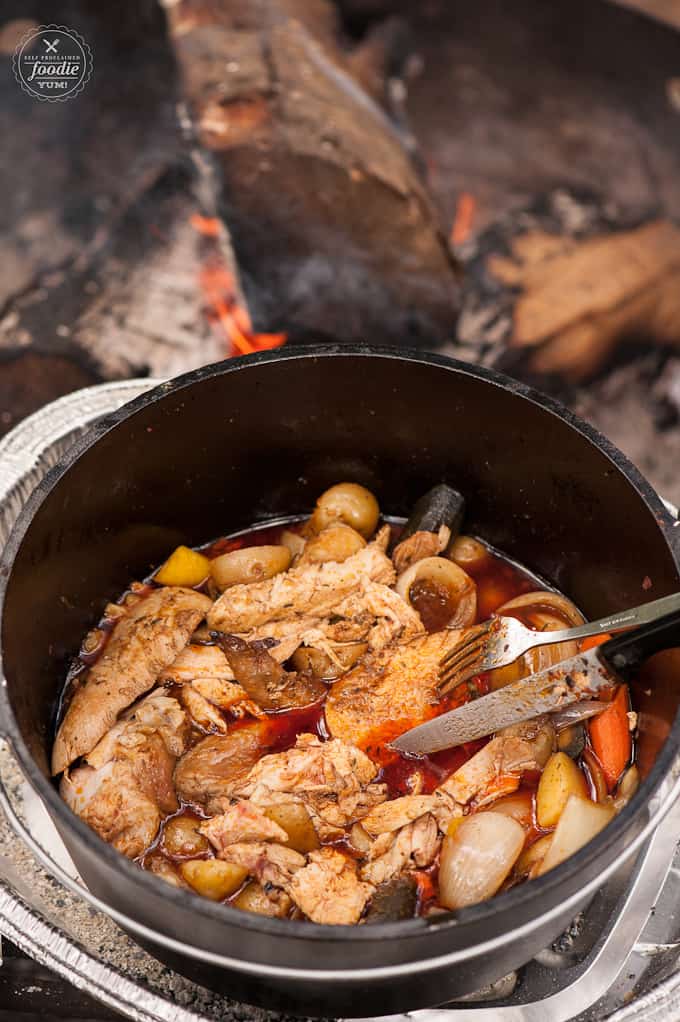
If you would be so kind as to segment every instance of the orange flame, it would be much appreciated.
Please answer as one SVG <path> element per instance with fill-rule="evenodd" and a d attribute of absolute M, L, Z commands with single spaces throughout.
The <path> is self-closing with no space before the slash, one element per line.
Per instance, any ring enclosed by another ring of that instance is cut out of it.
<path fill-rule="evenodd" d="M 476 207 L 476 201 L 474 196 L 470 193 L 466 192 L 462 192 L 459 197 L 453 222 L 450 233 L 450 241 L 453 246 L 461 245 L 467 240 L 471 233 Z"/>
<path fill-rule="evenodd" d="M 209 305 L 209 316 L 214 322 L 218 323 L 228 344 L 229 355 L 248 354 L 261 350 L 271 349 L 283 345 L 287 338 L 287 333 L 258 333 L 254 331 L 248 311 L 238 301 L 235 277 L 224 264 L 218 253 L 214 253 L 212 258 L 206 262 L 200 274 L 200 283 Z M 193 214 L 190 218 L 191 225 L 203 235 L 210 238 L 218 238 L 221 230 L 221 225 L 218 219 Z"/>
<path fill-rule="evenodd" d="M 218 237 L 220 233 L 220 223 L 218 219 L 206 217 L 199 214 L 192 214 L 190 217 L 190 224 L 200 233 L 208 237 Z"/>

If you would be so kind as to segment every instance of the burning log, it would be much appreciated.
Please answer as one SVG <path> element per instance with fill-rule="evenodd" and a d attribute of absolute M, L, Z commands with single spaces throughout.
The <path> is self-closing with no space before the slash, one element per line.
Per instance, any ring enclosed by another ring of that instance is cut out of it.
<path fill-rule="evenodd" d="M 487 269 L 501 283 L 520 290 L 514 305 L 512 330 L 507 344 L 525 351 L 531 372 L 555 373 L 575 382 L 588 378 L 603 367 L 619 344 L 641 338 L 659 345 L 680 347 L 680 229 L 666 221 L 655 221 L 636 228 L 582 241 L 536 232 L 519 235 L 512 242 L 512 258 L 492 254 L 487 260 Z"/>
<path fill-rule="evenodd" d="M 222 179 L 221 213 L 228 222 L 248 304 L 262 329 L 285 329 L 297 338 L 324 334 L 343 341 L 406 342 L 435 346 L 453 333 L 457 309 L 457 280 L 448 247 L 428 197 L 398 131 L 383 112 L 348 73 L 349 61 L 334 39 L 332 9 L 325 3 L 288 4 L 271 0 L 251 5 L 183 1 L 170 8 L 171 31 L 200 144 L 215 156 Z"/>

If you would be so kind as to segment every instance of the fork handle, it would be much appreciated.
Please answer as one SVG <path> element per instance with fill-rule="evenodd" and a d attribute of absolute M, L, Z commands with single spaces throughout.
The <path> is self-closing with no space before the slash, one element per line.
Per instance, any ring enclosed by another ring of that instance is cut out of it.
<path fill-rule="evenodd" d="M 574 627 L 535 634 L 535 642 L 532 636 L 532 647 L 546 645 L 585 638 L 611 631 L 628 630 L 651 622 L 680 608 L 680 592 L 669 595 L 634 608 Z"/>

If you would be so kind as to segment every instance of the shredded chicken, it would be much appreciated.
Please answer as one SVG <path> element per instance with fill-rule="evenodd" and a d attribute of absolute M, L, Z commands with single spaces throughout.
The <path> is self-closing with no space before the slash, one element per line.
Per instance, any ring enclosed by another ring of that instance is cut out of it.
<path fill-rule="evenodd" d="M 219 853 L 230 845 L 246 842 L 255 842 L 272 841 L 283 843 L 287 842 L 287 834 L 285 830 L 268 817 L 253 803 L 245 800 L 233 804 L 221 815 L 214 817 L 199 827 L 199 831 L 204 834 Z"/>
<path fill-rule="evenodd" d="M 196 725 L 209 732 L 215 732 L 226 735 L 228 729 L 227 723 L 217 708 L 191 685 L 187 684 L 182 686 L 179 692 L 178 697 Z"/>
<path fill-rule="evenodd" d="M 88 754 L 114 724 L 119 714 L 153 686 L 163 669 L 173 662 L 212 604 L 208 597 L 193 590 L 176 587 L 166 587 L 153 591 L 141 600 L 117 622 L 102 654 L 90 670 L 85 681 L 75 692 L 55 739 L 52 756 L 52 772 L 58 774 L 77 758 Z"/>
<path fill-rule="evenodd" d="M 175 700 L 160 694 L 154 694 L 141 703 L 127 721 L 120 722 L 98 744 L 88 758 L 87 764 L 63 775 L 60 789 L 62 796 L 74 811 L 104 839 L 130 858 L 139 856 L 155 839 L 162 817 L 177 810 L 178 806 L 173 782 L 174 750 L 181 750 L 186 729 L 185 715 Z"/>
<path fill-rule="evenodd" d="M 230 795 L 237 779 L 243 778 L 258 760 L 267 747 L 269 728 L 267 721 L 257 721 L 238 728 L 225 735 L 211 735 L 199 742 L 180 759 L 176 766 L 174 778 L 178 795 L 186 801 L 204 805 L 209 809 L 216 804 L 219 811 L 223 811 L 221 799 Z"/>
<path fill-rule="evenodd" d="M 458 803 L 462 805 L 469 803 L 474 799 L 479 806 L 517 789 L 522 772 L 540 769 L 532 745 L 528 740 L 512 736 L 495 737 L 443 783 L 438 790 L 449 795 Z"/>
<path fill-rule="evenodd" d="M 167 695 L 163 689 L 159 689 L 142 699 L 125 713 L 120 721 L 111 728 L 86 757 L 88 764 L 97 768 L 115 758 L 122 758 L 126 749 L 134 749 L 138 744 L 140 735 L 156 732 L 162 737 L 169 755 L 176 758 L 183 754 L 189 734 L 189 725 L 186 715 L 177 700 Z"/>
<path fill-rule="evenodd" d="M 433 862 L 439 850 L 441 839 L 435 817 L 427 813 L 400 829 L 395 836 L 389 830 L 380 836 L 374 843 L 368 855 L 369 860 L 361 870 L 361 878 L 376 886 L 389 880 L 408 869 L 425 867 Z"/>
<path fill-rule="evenodd" d="M 398 830 L 428 813 L 437 816 L 445 806 L 444 800 L 439 794 L 405 796 L 387 801 L 372 809 L 361 821 L 363 828 L 373 837 Z M 448 820 L 452 817 L 454 811 L 452 807 L 446 806 Z"/>
<path fill-rule="evenodd" d="M 296 872 L 286 888 L 287 892 L 300 909 L 315 923 L 346 925 L 358 923 L 366 904 L 373 892 L 373 886 L 358 879 L 356 863 L 333 848 L 325 847 L 308 855 L 308 865 Z"/>
<path fill-rule="evenodd" d="M 415 637 L 408 642 L 393 644 L 372 655 L 364 656 L 358 664 L 333 685 L 327 699 L 325 717 L 331 735 L 365 748 L 376 734 L 381 741 L 388 741 L 435 714 L 438 697 L 437 689 L 439 662 L 442 656 L 460 638 L 460 631 L 447 630 Z"/>
<path fill-rule="evenodd" d="M 398 637 L 403 642 L 425 631 L 418 613 L 397 593 L 386 585 L 366 580 L 359 591 L 348 596 L 336 609 L 336 614 L 352 622 L 363 623 L 368 630 L 357 638 L 367 639 L 370 649 L 379 650 Z"/>
<path fill-rule="evenodd" d="M 287 847 L 274 843 L 245 842 L 232 844 L 220 850 L 218 857 L 224 860 L 240 866 L 263 885 L 271 884 L 287 890 L 295 872 L 303 868 L 306 864 L 305 856 Z"/>
<path fill-rule="evenodd" d="M 241 685 L 234 681 L 234 674 L 223 652 L 217 645 L 191 644 L 184 648 L 174 662 L 163 671 L 160 677 L 161 682 L 174 682 L 183 686 L 183 697 L 192 715 L 197 720 L 195 711 L 201 712 L 201 703 L 193 698 L 192 691 L 219 709 L 230 712 L 233 716 L 240 717 L 244 715 L 261 716 L 262 712 L 259 706 L 250 699 Z M 280 662 L 292 655 L 298 643 L 289 641 L 275 644 L 270 650 L 271 655 Z M 212 717 L 211 711 L 204 707 L 202 712 L 205 718 Z M 215 719 L 216 729 L 221 730 Z M 202 727 L 206 725 L 198 720 Z"/>
<path fill-rule="evenodd" d="M 338 740 L 322 742 L 314 735 L 299 735 L 293 749 L 263 757 L 246 776 L 231 786 L 230 795 L 248 798 L 257 805 L 269 805 L 284 802 L 301 802 L 307 807 L 320 839 L 338 836 L 349 823 L 360 818 L 374 806 L 386 798 L 386 789 L 384 785 L 373 783 L 378 769 L 366 755 L 354 747 Z"/>
<path fill-rule="evenodd" d="M 447 525 L 442 525 L 437 533 L 426 531 L 417 531 L 397 545 L 393 550 L 392 557 L 398 576 L 414 564 L 422 559 L 438 555 L 447 547 L 451 536 L 451 532 Z"/>
<path fill-rule="evenodd" d="M 208 613 L 208 623 L 211 628 L 229 633 L 244 633 L 268 622 L 303 616 L 325 617 L 343 600 L 360 587 L 366 578 L 389 585 L 394 582 L 395 576 L 393 565 L 385 553 L 389 537 L 389 526 L 380 530 L 374 541 L 343 562 L 327 562 L 294 567 L 263 582 L 232 586 L 221 595 Z"/>

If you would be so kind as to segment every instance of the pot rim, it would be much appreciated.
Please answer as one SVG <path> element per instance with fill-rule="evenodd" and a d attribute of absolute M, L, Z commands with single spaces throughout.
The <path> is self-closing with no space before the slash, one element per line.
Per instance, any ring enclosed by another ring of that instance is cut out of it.
<path fill-rule="evenodd" d="M 586 865 L 609 851 L 638 816 L 656 802 L 669 802 L 669 792 L 659 793 L 664 781 L 668 781 L 680 750 L 680 709 L 650 772 L 630 802 L 604 830 L 578 852 L 547 874 L 477 905 L 431 917 L 354 927 L 275 919 L 242 912 L 227 905 L 212 903 L 192 892 L 180 890 L 135 865 L 104 841 L 67 807 L 53 784 L 39 769 L 20 733 L 9 699 L 7 682 L 2 669 L 2 633 L 5 599 L 15 558 L 40 506 L 76 461 L 105 435 L 147 407 L 205 380 L 280 361 L 345 357 L 378 358 L 422 364 L 478 380 L 529 401 L 564 422 L 599 451 L 623 474 L 655 519 L 680 575 L 680 543 L 676 548 L 673 518 L 653 488 L 623 453 L 601 433 L 551 397 L 500 372 L 444 356 L 403 348 L 359 344 L 288 347 L 243 356 L 204 366 L 161 383 L 95 423 L 72 446 L 57 466 L 48 472 L 30 496 L 17 519 L 0 558 L 0 735 L 7 738 L 25 776 L 62 827 L 75 831 L 77 837 L 125 877 L 183 909 L 201 913 L 209 919 L 274 936 L 362 944 L 367 941 L 415 938 L 470 923 L 489 921 L 524 904 L 530 898 L 544 898 L 554 906 L 539 918 L 565 908 L 555 894 L 568 880 L 573 883 Z M 628 857 L 643 839 L 639 833 L 593 882 L 566 899 L 577 903 Z M 228 959 L 195 947 L 198 957 L 219 959 L 246 971 L 280 973 L 281 967 Z M 172 944 L 173 938 L 130 921 L 159 943 Z M 668 807 L 660 803 L 643 824 L 644 835 L 656 822 L 660 811 Z M 421 959 L 397 967 L 421 969 L 436 959 Z M 397 966 L 369 968 L 365 974 L 378 975 Z M 451 961 L 467 956 L 473 946 L 452 953 Z M 282 968 L 285 974 L 300 975 L 304 970 Z M 308 970 L 310 975 L 321 978 L 325 970 Z M 340 978 L 345 970 L 335 970 L 327 974 Z M 122 915 L 107 903 L 107 911 Z M 188 945 L 180 945 L 185 953 L 190 953 Z"/>

